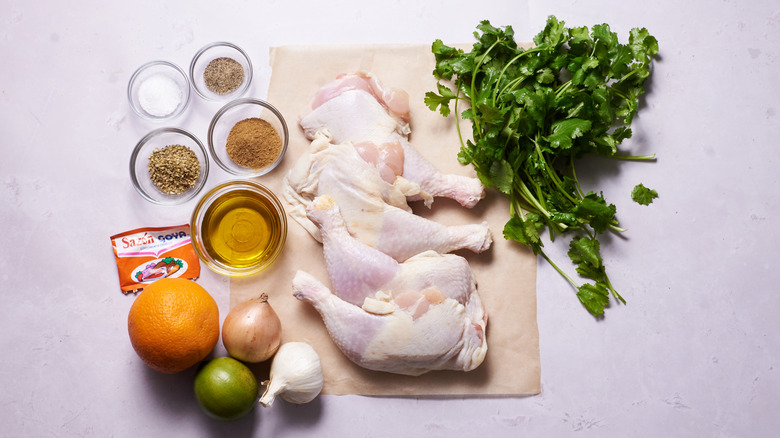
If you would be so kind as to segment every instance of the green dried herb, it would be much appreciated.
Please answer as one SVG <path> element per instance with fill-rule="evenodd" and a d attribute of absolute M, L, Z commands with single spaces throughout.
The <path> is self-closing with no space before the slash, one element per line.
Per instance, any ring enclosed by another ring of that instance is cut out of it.
<path fill-rule="evenodd" d="M 167 194 L 176 195 L 183 193 L 194 186 L 200 174 L 200 164 L 197 155 L 189 148 L 183 145 L 173 144 L 153 151 L 149 158 L 148 168 L 150 177 L 154 185 L 162 192 Z"/>

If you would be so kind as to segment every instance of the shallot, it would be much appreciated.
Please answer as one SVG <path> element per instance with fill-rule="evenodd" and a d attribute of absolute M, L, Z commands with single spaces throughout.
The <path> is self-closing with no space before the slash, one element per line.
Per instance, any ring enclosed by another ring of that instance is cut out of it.
<path fill-rule="evenodd" d="M 260 297 L 254 298 L 239 304 L 230 311 L 223 322 L 222 337 L 224 346 L 229 354 L 236 359 L 250 363 L 256 363 L 266 361 L 276 353 L 281 343 L 281 322 L 277 314 L 269 303 L 267 294 L 263 293 Z"/>

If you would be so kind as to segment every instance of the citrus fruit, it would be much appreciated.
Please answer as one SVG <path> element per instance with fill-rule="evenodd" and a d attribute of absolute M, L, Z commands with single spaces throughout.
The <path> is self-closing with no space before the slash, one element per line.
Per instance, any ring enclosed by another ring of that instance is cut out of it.
<path fill-rule="evenodd" d="M 192 280 L 180 278 L 165 278 L 156 281 L 145 287 L 132 304 L 128 317 L 128 330 L 132 346 L 140 358 L 151 368 L 164 373 L 176 373 L 184 370 L 203 360 L 214 349 L 219 337 L 219 310 L 216 302 L 206 290 Z"/>
<path fill-rule="evenodd" d="M 236 420 L 248 414 L 258 402 L 259 390 L 259 385 L 252 371 L 241 362 L 230 357 L 221 357 L 212 360 L 205 364 L 198 372 L 195 378 L 194 389 L 198 404 L 211 417 L 222 420 Z"/>

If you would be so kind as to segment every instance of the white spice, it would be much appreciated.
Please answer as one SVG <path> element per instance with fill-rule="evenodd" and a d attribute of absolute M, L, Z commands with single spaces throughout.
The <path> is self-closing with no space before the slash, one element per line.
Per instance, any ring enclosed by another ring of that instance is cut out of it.
<path fill-rule="evenodd" d="M 146 79 L 141 83 L 138 89 L 138 97 L 140 106 L 148 113 L 153 116 L 162 117 L 169 115 L 175 111 L 181 103 L 183 93 L 177 82 L 165 75 L 161 74 L 157 74 Z"/>

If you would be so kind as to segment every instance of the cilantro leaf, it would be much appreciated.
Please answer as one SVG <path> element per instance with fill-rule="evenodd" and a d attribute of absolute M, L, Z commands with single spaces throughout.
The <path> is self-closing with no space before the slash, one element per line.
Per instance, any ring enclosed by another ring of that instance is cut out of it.
<path fill-rule="evenodd" d="M 659 50 L 657 39 L 651 35 L 649 33 L 645 28 L 639 29 L 635 28 L 630 31 L 629 44 L 635 59 L 640 62 L 649 63 L 653 56 L 657 54 Z"/>
<path fill-rule="evenodd" d="M 598 240 L 586 237 L 578 237 L 571 240 L 570 245 L 570 249 L 568 253 L 571 259 L 577 266 L 577 270 L 582 276 L 596 280 L 599 280 L 603 273 L 603 261 L 600 252 L 600 245 Z"/>
<path fill-rule="evenodd" d="M 462 50 L 447 46 L 440 40 L 436 40 L 432 45 L 432 52 L 435 54 L 436 66 L 434 73 L 437 77 L 447 79 L 449 80 L 456 72 L 456 70 L 467 71 L 467 69 L 457 68 L 457 66 L 462 66 L 463 61 Z"/>
<path fill-rule="evenodd" d="M 504 194 L 509 194 L 512 192 L 514 172 L 510 164 L 504 160 L 495 160 L 491 166 L 489 172 L 489 186 L 495 187 Z"/>
<path fill-rule="evenodd" d="M 544 44 L 550 46 L 556 47 L 562 44 L 567 39 L 568 35 L 567 29 L 564 21 L 558 21 L 556 17 L 549 16 L 544 30 L 534 37 L 534 42 L 538 45 Z"/>
<path fill-rule="evenodd" d="M 574 139 L 580 137 L 591 128 L 591 121 L 574 118 L 572 119 L 561 120 L 553 123 L 551 128 L 552 133 L 548 138 L 551 147 L 556 148 L 567 149 L 571 147 Z"/>
<path fill-rule="evenodd" d="M 595 232 L 600 233 L 606 230 L 612 224 L 616 221 L 615 217 L 616 213 L 616 207 L 611 204 L 607 205 L 606 201 L 602 195 L 598 195 L 593 192 L 588 192 L 573 209 L 574 213 L 583 220 L 587 221 L 591 225 Z"/>
<path fill-rule="evenodd" d="M 543 245 L 539 235 L 538 230 L 542 225 L 537 214 L 532 213 L 528 213 L 524 219 L 514 214 L 505 225 L 503 232 L 505 238 L 519 242 L 530 246 L 535 254 L 539 254 Z"/>
<path fill-rule="evenodd" d="M 457 97 L 454 92 L 444 85 L 440 83 L 436 85 L 439 94 L 430 91 L 425 93 L 424 102 L 427 107 L 433 111 L 434 111 L 438 108 L 441 115 L 447 117 L 450 113 L 449 102 Z"/>
<path fill-rule="evenodd" d="M 632 200 L 641 205 L 648 205 L 653 202 L 654 199 L 658 197 L 657 191 L 646 187 L 641 183 L 634 187 L 631 193 Z"/>
<path fill-rule="evenodd" d="M 595 316 L 602 316 L 605 308 L 609 303 L 609 294 L 607 289 L 603 284 L 599 283 L 591 284 L 587 283 L 580 286 L 576 295 L 580 301 L 589 312 Z"/>

